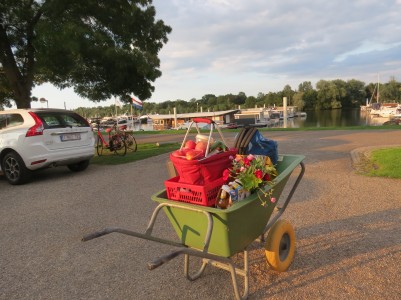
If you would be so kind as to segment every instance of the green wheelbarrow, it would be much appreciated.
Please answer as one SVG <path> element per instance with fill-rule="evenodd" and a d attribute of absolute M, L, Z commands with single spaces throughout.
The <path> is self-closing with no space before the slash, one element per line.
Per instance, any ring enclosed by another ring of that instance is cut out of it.
<path fill-rule="evenodd" d="M 272 189 L 273 197 L 277 200 L 273 203 L 264 193 L 257 192 L 238 202 L 229 208 L 224 210 L 217 208 L 179 202 L 167 199 L 166 189 L 152 195 L 152 200 L 159 203 L 153 212 L 145 233 L 140 233 L 120 228 L 109 228 L 86 235 L 82 240 L 87 241 L 111 233 L 115 232 L 160 243 L 177 247 L 177 249 L 148 263 L 148 269 L 153 270 L 180 255 L 184 255 L 184 273 L 188 280 L 197 280 L 209 264 L 230 272 L 234 291 L 236 299 L 246 299 L 249 291 L 249 281 L 248 246 L 256 241 L 265 243 L 265 252 L 267 261 L 273 269 L 281 272 L 287 270 L 293 260 L 295 249 L 295 235 L 293 227 L 289 222 L 279 219 L 287 207 L 305 172 L 304 156 L 298 155 L 280 155 L 276 168 L 279 174 L 275 179 L 272 186 L 268 186 L 265 191 Z M 166 214 L 179 238 L 179 242 L 168 240 L 151 235 L 157 218 L 161 210 Z M 281 202 L 279 199 L 292 173 L 299 166 L 300 171 L 285 200 Z M 189 265 L 190 256 L 202 258 L 202 264 L 199 270 L 190 274 Z M 243 267 L 236 266 L 230 257 L 240 252 L 244 253 Z M 242 293 L 240 293 L 236 276 L 242 276 L 244 280 L 244 285 Z"/>

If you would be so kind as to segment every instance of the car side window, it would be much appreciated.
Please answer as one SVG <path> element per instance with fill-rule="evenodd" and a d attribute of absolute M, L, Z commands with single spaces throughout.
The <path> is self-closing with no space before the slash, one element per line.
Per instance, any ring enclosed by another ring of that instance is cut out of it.
<path fill-rule="evenodd" d="M 0 130 L 4 128 L 6 128 L 7 124 L 7 116 L 6 114 L 2 114 L 1 116 L 0 114 Z"/>
<path fill-rule="evenodd" d="M 17 126 L 22 125 L 24 121 L 22 116 L 19 114 L 1 114 L 0 117 L 0 129 L 8 128 Z"/>

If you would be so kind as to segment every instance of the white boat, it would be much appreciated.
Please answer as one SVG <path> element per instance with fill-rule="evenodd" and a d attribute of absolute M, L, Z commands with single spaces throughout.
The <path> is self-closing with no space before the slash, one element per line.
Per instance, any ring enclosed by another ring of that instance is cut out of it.
<path fill-rule="evenodd" d="M 397 107 L 400 105 L 397 103 L 373 103 L 372 107 L 369 113 L 370 113 L 371 116 L 377 117 L 390 118 L 394 115 L 396 114 Z"/>
<path fill-rule="evenodd" d="M 361 110 L 369 111 L 369 114 L 374 117 L 391 118 L 396 114 L 397 107 L 399 107 L 399 103 L 381 103 L 380 100 L 380 94 L 379 75 L 378 77 L 378 81 L 376 86 L 375 87 L 370 100 L 369 103 L 367 100 L 366 106 L 361 106 Z M 376 98 L 376 102 L 372 104 L 372 100 L 375 94 L 376 89 L 377 89 Z"/>
<path fill-rule="evenodd" d="M 394 114 L 392 117 L 394 118 L 401 119 L 401 104 L 397 104 L 399 105 L 397 106 Z"/>
<path fill-rule="evenodd" d="M 379 112 L 379 116 L 382 117 L 387 117 L 389 118 L 395 115 L 398 105 L 397 103 L 385 103 L 381 105 Z"/>
<path fill-rule="evenodd" d="M 269 111 L 269 119 L 278 119 L 283 120 L 284 118 L 284 111 L 282 107 L 277 107 Z M 294 118 L 295 114 L 295 107 L 291 106 L 287 107 L 287 119 L 292 118 Z"/>

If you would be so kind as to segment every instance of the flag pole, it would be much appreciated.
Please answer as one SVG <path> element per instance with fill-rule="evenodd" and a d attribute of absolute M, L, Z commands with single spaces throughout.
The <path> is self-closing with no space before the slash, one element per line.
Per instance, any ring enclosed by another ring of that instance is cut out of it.
<path fill-rule="evenodd" d="M 132 98 L 131 101 L 131 106 L 130 104 L 131 108 L 130 107 L 131 114 L 131 126 L 132 130 L 134 130 L 134 126 L 133 113 L 133 107 Z"/>

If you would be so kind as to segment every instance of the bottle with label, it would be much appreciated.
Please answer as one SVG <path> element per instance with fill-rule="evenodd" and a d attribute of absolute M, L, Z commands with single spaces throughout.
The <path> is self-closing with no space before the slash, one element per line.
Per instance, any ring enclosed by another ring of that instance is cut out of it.
<path fill-rule="evenodd" d="M 223 187 L 220 191 L 218 198 L 216 202 L 216 206 L 219 208 L 224 209 L 228 208 L 230 201 L 230 195 Z"/>

